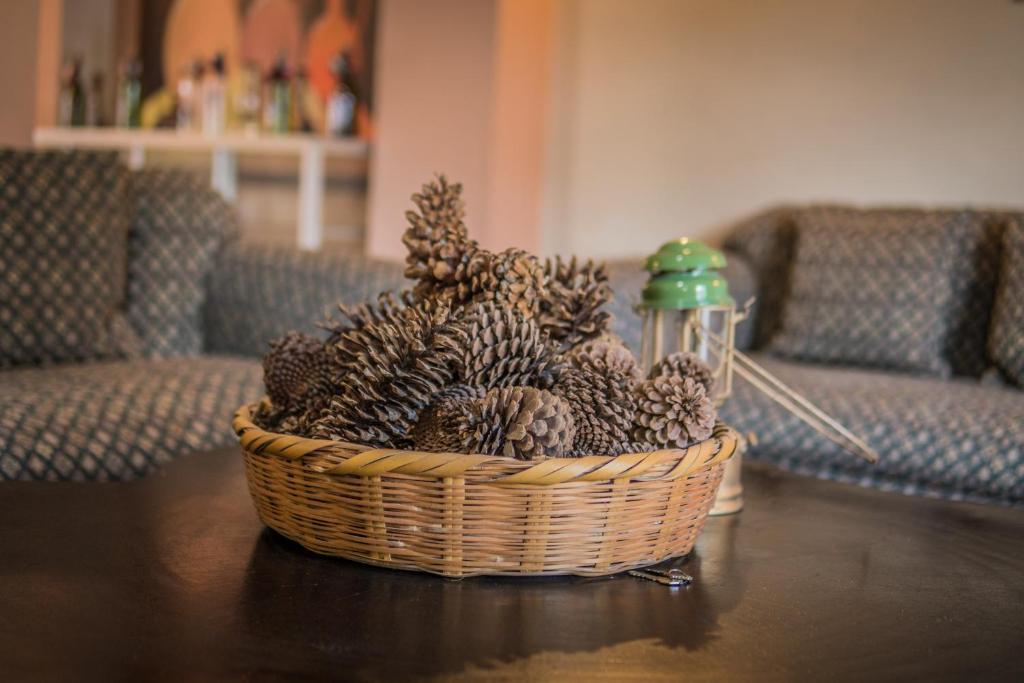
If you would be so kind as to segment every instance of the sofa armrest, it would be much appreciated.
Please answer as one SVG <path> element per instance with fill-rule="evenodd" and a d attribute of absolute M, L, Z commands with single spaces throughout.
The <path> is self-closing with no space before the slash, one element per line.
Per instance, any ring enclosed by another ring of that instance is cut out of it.
<path fill-rule="evenodd" d="M 208 280 L 203 316 L 204 330 L 204 346 L 207 351 L 260 357 L 266 353 L 268 342 L 291 330 L 316 332 L 316 322 L 333 312 L 336 302 L 357 303 L 375 297 L 380 292 L 406 285 L 401 264 L 367 259 L 363 257 L 305 253 L 289 248 L 272 247 L 235 243 L 225 248 Z"/>

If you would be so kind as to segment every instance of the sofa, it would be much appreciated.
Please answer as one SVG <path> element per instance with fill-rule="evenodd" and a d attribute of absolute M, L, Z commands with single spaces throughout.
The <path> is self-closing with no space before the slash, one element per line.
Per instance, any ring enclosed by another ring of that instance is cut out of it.
<path fill-rule="evenodd" d="M 263 395 L 261 358 L 269 339 L 328 315 L 331 302 L 355 303 L 402 283 L 398 265 L 248 245 L 240 241 L 234 211 L 199 176 L 176 170 L 127 171 L 113 154 L 86 152 L 31 152 L 0 150 L 0 480 L 112 481 L 137 479 L 184 454 L 230 445 L 236 439 L 228 426 L 234 409 Z"/>
<path fill-rule="evenodd" d="M 756 296 L 752 314 L 738 329 L 737 342 L 752 358 L 859 434 L 882 454 L 882 461 L 872 466 L 841 450 L 740 380 L 723 410 L 724 418 L 752 439 L 748 457 L 803 474 L 907 493 L 1012 505 L 1024 504 L 1024 377 L 1013 363 L 1024 365 L 1021 330 L 1003 321 L 1021 315 L 1024 245 L 1019 214 L 962 210 L 856 209 L 849 207 L 781 207 L 740 222 L 728 237 L 726 277 L 738 302 Z M 239 240 L 233 211 L 198 178 L 173 170 L 128 172 L 103 155 L 0 152 L 0 258 L 41 260 L 21 243 L 14 249 L 3 228 L 13 221 L 67 221 L 67 210 L 42 201 L 34 216 L 25 216 L 25 176 L 39 176 L 41 167 L 104 167 L 118 177 L 109 206 L 127 206 L 125 265 L 111 280 L 125 284 L 112 309 L 126 339 L 90 357 L 50 357 L 0 365 L 0 478 L 86 481 L 127 480 L 145 476 L 179 455 L 233 444 L 228 423 L 234 408 L 262 394 L 260 359 L 270 340 L 291 329 L 312 330 L 310 321 L 327 317 L 336 301 L 352 303 L 404 285 L 400 264 L 247 245 Z M 615 332 L 638 351 L 641 327 L 635 307 L 646 277 L 639 259 L 609 262 Z M 816 291 L 841 299 L 847 291 L 861 291 L 863 282 L 831 292 L 835 272 L 885 285 L 857 295 L 834 316 L 826 296 L 825 315 L 813 315 Z M 926 322 L 927 334 L 899 329 L 872 343 L 879 311 L 891 318 L 903 306 L 910 320 Z M 73 186 L 98 182 L 94 173 L 77 170 L 60 181 Z M 893 282 L 910 278 L 924 289 L 892 295 Z M 839 331 L 806 329 L 807 320 L 839 323 Z M 833 249 L 845 235 L 856 235 L 858 242 Z M 824 285 L 804 272 L 827 276 Z M 856 339 L 844 348 L 846 330 Z M 812 316 L 800 307 L 810 299 Z M 4 315 L 0 282 L 0 321 Z"/>

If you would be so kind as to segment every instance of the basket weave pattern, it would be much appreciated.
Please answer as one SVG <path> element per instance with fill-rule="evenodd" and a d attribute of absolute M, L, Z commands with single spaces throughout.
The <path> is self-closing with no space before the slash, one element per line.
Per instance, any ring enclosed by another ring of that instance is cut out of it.
<path fill-rule="evenodd" d="M 243 448 L 249 489 L 261 520 L 271 528 L 315 552 L 393 568 L 424 571 L 451 577 L 482 575 L 606 575 L 688 553 L 702 529 L 722 475 L 723 464 L 736 450 L 736 434 L 720 424 L 710 439 L 683 450 L 525 462 L 496 456 L 429 453 L 384 449 L 266 432 L 253 425 L 248 407 L 241 408 L 232 422 Z"/>

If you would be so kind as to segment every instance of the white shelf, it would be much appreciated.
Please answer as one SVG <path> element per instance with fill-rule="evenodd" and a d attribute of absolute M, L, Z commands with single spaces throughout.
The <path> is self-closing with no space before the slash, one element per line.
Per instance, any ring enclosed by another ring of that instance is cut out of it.
<path fill-rule="evenodd" d="M 298 248 L 317 251 L 322 245 L 324 232 L 322 219 L 325 169 L 326 157 L 367 158 L 370 144 L 357 138 L 331 138 L 302 133 L 280 134 L 249 134 L 232 132 L 212 137 L 198 132 L 181 132 L 169 129 L 131 129 L 99 127 L 47 127 L 34 129 L 33 142 L 37 148 L 78 148 L 124 150 L 128 152 L 129 165 L 136 170 L 144 165 L 146 150 L 204 151 L 211 153 L 211 185 L 227 199 L 233 202 L 237 194 L 237 153 L 295 155 L 300 160 L 298 213 L 296 222 Z"/>
<path fill-rule="evenodd" d="M 237 152 L 278 154 L 298 154 L 310 148 L 317 148 L 327 156 L 337 157 L 366 158 L 370 147 L 366 141 L 356 138 L 331 138 L 302 133 L 274 134 L 265 133 L 251 134 L 232 132 L 212 137 L 199 132 L 181 132 L 171 129 L 130 129 L 107 127 L 45 127 L 35 129 L 32 136 L 35 146 L 43 148 L 62 148 L 129 149 L 140 148 L 158 150 L 205 151 L 226 150 Z"/>

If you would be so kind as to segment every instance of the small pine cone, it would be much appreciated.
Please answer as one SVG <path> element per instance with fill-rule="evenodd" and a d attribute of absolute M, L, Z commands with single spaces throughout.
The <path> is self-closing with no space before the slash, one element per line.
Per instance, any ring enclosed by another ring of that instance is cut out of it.
<path fill-rule="evenodd" d="M 435 180 L 424 185 L 421 192 L 411 197 L 420 212 L 410 211 L 406 213 L 409 227 L 401 238 L 408 251 L 405 274 L 409 278 L 419 280 L 429 286 L 441 286 L 453 284 L 455 274 L 469 253 L 476 248 L 476 244 L 468 238 L 467 229 L 463 221 L 465 204 L 461 198 L 462 187 L 459 183 L 452 184 L 442 175 Z"/>
<path fill-rule="evenodd" d="M 331 350 L 338 375 L 334 381 L 336 389 L 328 408 L 312 425 L 313 436 L 385 447 L 399 447 L 409 444 L 408 433 L 417 420 L 419 413 L 442 388 L 451 384 L 462 363 L 462 354 L 466 344 L 464 331 L 450 319 L 446 308 L 430 313 L 418 308 L 406 309 L 398 324 L 377 323 L 346 332 Z"/>
<path fill-rule="evenodd" d="M 677 377 L 683 379 L 690 377 L 703 386 L 709 397 L 714 384 L 713 372 L 709 365 L 693 352 L 676 352 L 665 357 L 656 363 L 650 371 L 649 378 L 668 377 Z"/>
<path fill-rule="evenodd" d="M 598 372 L 593 369 L 569 366 L 561 372 L 552 392 L 568 401 L 576 426 L 576 435 L 572 445 L 572 452 L 581 455 L 601 455 L 612 454 L 618 444 L 628 441 L 636 410 L 636 398 L 632 390 L 630 377 L 613 370 Z"/>
<path fill-rule="evenodd" d="M 488 388 L 519 385 L 550 384 L 555 357 L 551 346 L 535 320 L 524 318 L 517 310 L 501 307 L 494 303 L 476 305 L 472 313 L 466 317 L 464 322 L 468 344 L 465 351 L 462 381 L 466 384 Z"/>
<path fill-rule="evenodd" d="M 575 427 L 569 406 L 564 400 L 545 390 L 519 386 L 492 389 L 476 404 L 465 425 L 471 453 L 498 454 L 522 460 L 539 460 L 549 457 L 561 457 L 569 451 L 575 434 Z"/>
<path fill-rule="evenodd" d="M 568 262 L 563 262 L 559 256 L 553 262 L 550 258 L 545 262 L 544 273 L 546 294 L 541 303 L 541 314 L 542 324 L 553 340 L 557 341 L 563 350 L 568 350 L 585 341 L 599 337 L 606 332 L 611 320 L 610 314 L 600 309 L 610 300 L 612 295 L 604 265 L 588 261 L 579 267 L 575 256 Z"/>
<path fill-rule="evenodd" d="M 633 354 L 622 342 L 609 336 L 585 342 L 571 350 L 567 355 L 571 363 L 576 367 L 584 369 L 588 368 L 600 373 L 615 372 L 627 377 L 631 388 L 644 378 L 636 358 Z"/>
<path fill-rule="evenodd" d="M 331 365 L 324 343 L 317 338 L 298 332 L 291 332 L 271 343 L 269 353 L 263 358 L 264 382 L 269 396 L 275 407 L 288 413 L 305 410 L 308 404 L 324 399 L 331 394 L 330 372 Z"/>
<path fill-rule="evenodd" d="M 511 248 L 497 254 L 490 254 L 486 260 L 483 256 L 472 265 L 475 272 L 471 274 L 463 291 L 470 296 L 472 301 L 477 303 L 490 302 L 516 310 L 525 318 L 532 318 L 539 312 L 540 302 L 547 294 L 542 266 L 535 257 L 522 250 Z"/>
<path fill-rule="evenodd" d="M 338 303 L 337 308 L 342 318 L 335 320 L 329 319 L 319 324 L 320 328 L 328 331 L 329 335 L 325 345 L 329 347 L 337 343 L 345 332 L 362 328 L 369 324 L 386 323 L 396 324 L 402 317 L 403 311 L 408 305 L 406 301 L 406 292 L 402 292 L 397 296 L 391 292 L 382 292 L 375 301 L 352 305 Z"/>
<path fill-rule="evenodd" d="M 634 441 L 648 442 L 663 448 L 684 448 L 711 436 L 716 417 L 716 411 L 702 384 L 690 377 L 684 378 L 670 376 L 644 380 L 637 389 L 638 405 L 633 433 Z"/>
<path fill-rule="evenodd" d="M 409 435 L 416 450 L 432 452 L 469 452 L 468 435 L 465 430 L 465 423 L 474 403 L 483 398 L 486 392 L 482 387 L 463 385 L 454 385 L 445 389 L 433 397 L 430 404 L 421 411 L 417 422 L 412 428 Z"/>

